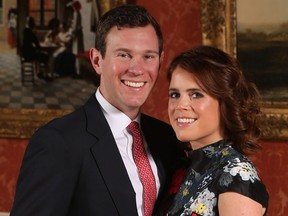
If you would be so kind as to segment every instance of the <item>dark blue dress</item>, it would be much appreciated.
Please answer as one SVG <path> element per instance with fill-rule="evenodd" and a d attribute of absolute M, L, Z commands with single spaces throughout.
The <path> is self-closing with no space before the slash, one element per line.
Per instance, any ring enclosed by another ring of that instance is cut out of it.
<path fill-rule="evenodd" d="M 265 187 L 258 175 L 256 169 L 250 160 L 245 156 L 234 149 L 231 145 L 227 144 L 223 141 L 218 142 L 193 151 L 189 151 L 190 166 L 176 195 L 173 202 L 168 211 L 168 216 L 182 216 L 186 215 L 199 216 L 215 216 L 219 215 L 218 202 L 219 194 L 226 192 L 235 192 L 241 194 L 250 198 L 261 204 L 265 207 L 267 212 L 269 196 Z"/>

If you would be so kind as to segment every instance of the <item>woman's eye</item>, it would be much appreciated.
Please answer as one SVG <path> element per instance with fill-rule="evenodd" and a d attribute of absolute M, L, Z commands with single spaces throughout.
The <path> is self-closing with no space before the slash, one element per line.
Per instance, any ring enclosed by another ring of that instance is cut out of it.
<path fill-rule="evenodd" d="M 180 96 L 180 94 L 176 92 L 170 92 L 169 94 L 169 98 L 179 98 Z"/>
<path fill-rule="evenodd" d="M 190 94 L 190 97 L 194 99 L 201 98 L 204 96 L 202 93 L 198 92 L 194 92 Z"/>

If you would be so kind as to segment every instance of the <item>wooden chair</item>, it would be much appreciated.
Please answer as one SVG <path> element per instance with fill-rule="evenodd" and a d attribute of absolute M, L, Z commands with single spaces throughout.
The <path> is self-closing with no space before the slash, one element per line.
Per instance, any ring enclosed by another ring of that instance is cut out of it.
<path fill-rule="evenodd" d="M 24 85 L 28 83 L 34 85 L 35 83 L 35 77 L 34 79 L 35 74 L 35 70 L 36 70 L 35 66 L 35 62 L 33 61 L 28 61 L 21 57 L 21 77 L 22 85 Z"/>

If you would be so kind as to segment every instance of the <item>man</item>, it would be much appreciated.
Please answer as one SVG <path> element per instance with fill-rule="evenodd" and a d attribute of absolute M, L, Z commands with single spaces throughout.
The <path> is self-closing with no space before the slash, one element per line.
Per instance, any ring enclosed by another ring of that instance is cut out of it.
<path fill-rule="evenodd" d="M 107 12 L 99 21 L 96 32 L 96 48 L 92 48 L 90 52 L 91 62 L 95 70 L 100 76 L 100 86 L 85 105 L 67 116 L 53 121 L 38 130 L 32 137 L 25 153 L 17 186 L 14 205 L 11 212 L 11 216 L 54 215 L 84 216 L 119 215 L 127 216 L 144 215 L 152 215 L 144 211 L 143 183 L 133 158 L 132 147 L 133 139 L 126 127 L 133 121 L 139 121 L 150 164 L 154 177 L 157 193 L 156 207 L 166 186 L 175 162 L 178 147 L 174 132 L 167 124 L 146 115 L 140 113 L 140 108 L 146 100 L 154 85 L 158 76 L 160 64 L 163 58 L 163 40 L 160 27 L 152 16 L 141 6 L 124 5 Z"/>

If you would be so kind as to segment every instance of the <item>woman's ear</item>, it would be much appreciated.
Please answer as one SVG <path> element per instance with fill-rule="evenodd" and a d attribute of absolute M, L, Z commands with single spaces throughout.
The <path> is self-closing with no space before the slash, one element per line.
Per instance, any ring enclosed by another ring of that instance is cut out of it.
<path fill-rule="evenodd" d="M 90 60 L 93 67 L 96 72 L 96 73 L 100 75 L 102 73 L 101 68 L 101 61 L 102 57 L 99 51 L 95 48 L 91 48 L 89 53 L 90 57 Z"/>

